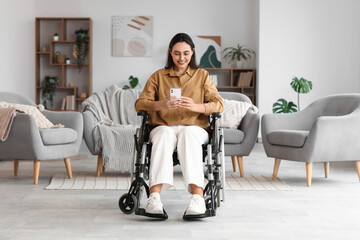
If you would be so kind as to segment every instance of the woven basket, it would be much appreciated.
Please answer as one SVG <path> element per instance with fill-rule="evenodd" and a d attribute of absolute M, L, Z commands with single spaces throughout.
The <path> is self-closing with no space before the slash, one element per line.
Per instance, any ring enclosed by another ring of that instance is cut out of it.
<path fill-rule="evenodd" d="M 66 55 L 59 53 L 61 52 L 56 52 L 56 63 L 61 64 L 65 64 Z"/>

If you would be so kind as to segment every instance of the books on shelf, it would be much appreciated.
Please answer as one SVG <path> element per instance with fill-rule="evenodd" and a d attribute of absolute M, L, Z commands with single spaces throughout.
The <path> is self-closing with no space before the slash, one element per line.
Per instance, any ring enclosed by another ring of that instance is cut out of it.
<path fill-rule="evenodd" d="M 65 110 L 66 106 L 66 98 L 64 98 L 62 99 L 61 110 Z"/>
<path fill-rule="evenodd" d="M 69 95 L 65 97 L 62 100 L 61 110 L 75 110 L 75 96 L 73 95 Z"/>
<path fill-rule="evenodd" d="M 237 85 L 239 87 L 249 87 L 251 86 L 253 74 L 252 71 L 246 71 L 248 72 L 243 72 L 239 73 L 239 75 Z"/>

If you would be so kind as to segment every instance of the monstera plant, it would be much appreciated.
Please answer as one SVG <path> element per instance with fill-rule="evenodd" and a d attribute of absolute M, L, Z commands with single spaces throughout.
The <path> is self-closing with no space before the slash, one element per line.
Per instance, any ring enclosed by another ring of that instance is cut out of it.
<path fill-rule="evenodd" d="M 292 81 L 290 84 L 294 91 L 297 92 L 297 105 L 292 102 L 292 101 L 288 102 L 284 99 L 283 98 L 279 99 L 273 104 L 273 108 L 272 109 L 273 113 L 288 113 L 300 111 L 300 93 L 307 93 L 311 91 L 312 89 L 312 82 L 305 79 L 301 77 L 300 79 L 297 77 L 293 77 Z"/>
<path fill-rule="evenodd" d="M 295 76 L 292 80 L 292 81 L 290 84 L 291 86 L 297 94 L 298 111 L 300 111 L 300 104 L 299 99 L 300 93 L 306 93 L 310 92 L 311 89 L 312 91 L 312 82 L 305 79 L 301 77 L 300 79 L 296 77 Z"/>
<path fill-rule="evenodd" d="M 288 102 L 284 99 L 280 98 L 282 99 L 278 99 L 273 105 L 273 113 L 286 113 L 297 112 L 297 105 L 292 102 L 293 101 Z"/>

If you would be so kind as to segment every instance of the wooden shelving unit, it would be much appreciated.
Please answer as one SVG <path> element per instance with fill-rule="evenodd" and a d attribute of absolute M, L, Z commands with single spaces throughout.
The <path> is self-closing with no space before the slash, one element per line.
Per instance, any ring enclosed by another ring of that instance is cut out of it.
<path fill-rule="evenodd" d="M 79 110 L 81 102 L 86 99 L 79 97 L 80 93 L 86 93 L 87 96 L 90 96 L 92 91 L 92 22 L 91 18 L 64 18 L 40 17 L 35 19 L 35 79 L 35 95 L 37 104 L 41 103 L 42 82 L 46 75 L 56 76 L 58 85 L 56 89 L 54 100 L 54 107 L 47 106 L 47 109 L 54 110 L 61 110 L 62 102 L 63 98 L 70 95 L 74 96 L 74 110 Z M 80 71 L 79 70 L 72 53 L 76 38 L 75 31 L 82 28 L 90 31 L 88 33 L 90 38 L 88 55 L 86 60 Z M 58 52 L 65 55 L 70 58 L 70 64 L 56 63 L 56 53 Z M 59 33 L 59 40 L 53 40 L 54 33 Z M 44 44 L 46 47 L 46 51 L 41 51 Z"/>
<path fill-rule="evenodd" d="M 256 103 L 256 70 L 252 68 L 206 68 L 213 80 L 217 87 L 219 91 L 238 92 L 242 93 L 248 96 L 255 105 Z"/>

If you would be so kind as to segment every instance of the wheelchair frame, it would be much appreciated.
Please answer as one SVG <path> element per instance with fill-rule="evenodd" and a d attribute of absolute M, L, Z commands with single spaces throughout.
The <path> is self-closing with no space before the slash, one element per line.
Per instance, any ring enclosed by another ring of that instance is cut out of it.
<path fill-rule="evenodd" d="M 183 215 L 184 219 L 202 218 L 216 215 L 216 210 L 220 205 L 220 201 L 225 202 L 225 164 L 224 141 L 223 130 L 218 127 L 218 120 L 221 114 L 215 113 L 209 116 L 210 129 L 211 129 L 209 141 L 208 143 L 203 145 L 203 162 L 205 162 L 205 177 L 208 181 L 204 189 L 204 197 L 206 208 L 205 214 L 197 215 Z M 131 172 L 131 185 L 128 192 L 122 195 L 119 199 L 119 209 L 126 214 L 130 214 L 134 212 L 138 215 L 162 219 L 167 219 L 168 217 L 164 209 L 164 214 L 152 214 L 146 213 L 144 208 L 140 208 L 141 197 L 144 190 L 145 190 L 148 198 L 150 194 L 150 190 L 145 180 L 148 180 L 149 175 L 150 155 L 152 145 L 149 140 L 150 127 L 146 124 L 149 116 L 147 112 L 141 111 L 136 114 L 143 117 L 141 127 L 134 136 L 136 153 L 134 159 L 133 168 Z M 174 165 L 176 165 L 178 160 L 174 157 Z"/>

